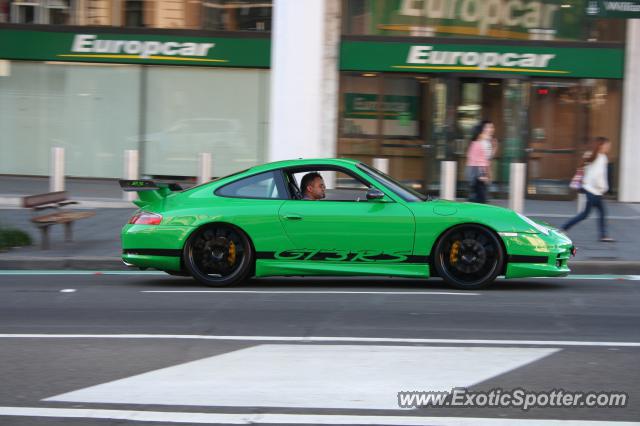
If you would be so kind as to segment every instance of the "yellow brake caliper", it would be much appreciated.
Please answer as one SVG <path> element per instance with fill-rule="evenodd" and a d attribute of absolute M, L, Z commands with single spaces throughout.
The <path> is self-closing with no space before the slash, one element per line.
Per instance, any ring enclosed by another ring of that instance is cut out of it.
<path fill-rule="evenodd" d="M 454 265 L 456 264 L 458 260 L 458 256 L 461 244 L 461 242 L 456 240 L 452 246 L 450 253 L 450 264 Z"/>
<path fill-rule="evenodd" d="M 227 259 L 230 266 L 234 264 L 236 259 L 236 249 L 235 245 L 233 241 L 230 241 L 229 245 L 229 249 L 228 251 L 229 253 Z"/>

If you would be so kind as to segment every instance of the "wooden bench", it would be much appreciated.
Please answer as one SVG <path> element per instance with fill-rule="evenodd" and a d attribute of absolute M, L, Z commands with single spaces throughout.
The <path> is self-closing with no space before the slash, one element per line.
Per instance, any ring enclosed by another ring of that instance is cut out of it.
<path fill-rule="evenodd" d="M 22 197 L 22 207 L 31 209 L 34 213 L 31 220 L 42 232 L 42 239 L 41 248 L 44 250 L 49 248 L 49 226 L 56 224 L 65 224 L 65 241 L 72 241 L 72 223 L 76 220 L 91 217 L 95 215 L 95 211 L 78 211 L 64 210 L 62 207 L 73 204 L 77 204 L 77 202 L 68 200 L 68 193 L 65 191 L 59 191 Z M 52 212 L 44 212 L 42 211 L 52 209 Z"/>

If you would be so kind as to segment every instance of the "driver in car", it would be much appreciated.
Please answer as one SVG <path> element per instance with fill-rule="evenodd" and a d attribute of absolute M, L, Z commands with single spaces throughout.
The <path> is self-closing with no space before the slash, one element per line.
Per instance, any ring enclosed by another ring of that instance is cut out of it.
<path fill-rule="evenodd" d="M 304 175 L 301 181 L 301 188 L 303 192 L 302 200 L 312 200 L 314 201 L 324 199 L 326 195 L 325 192 L 326 189 L 324 181 L 321 175 L 317 172 L 311 172 Z"/>

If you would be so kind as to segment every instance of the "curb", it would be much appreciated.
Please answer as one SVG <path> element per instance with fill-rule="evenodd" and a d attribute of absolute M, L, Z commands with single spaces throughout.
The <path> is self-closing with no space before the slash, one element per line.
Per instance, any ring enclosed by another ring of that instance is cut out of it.
<path fill-rule="evenodd" d="M 90 270 L 94 271 L 109 270 L 116 270 L 125 271 L 131 269 L 124 265 L 119 257 L 31 257 L 27 258 L 9 257 L 0 258 L 0 270 Z"/>
<path fill-rule="evenodd" d="M 0 270 L 77 270 L 106 271 L 117 270 L 121 271 L 136 270 L 125 266 L 119 257 L 31 257 L 27 258 L 21 257 L 5 257 L 0 259 Z M 640 275 L 640 261 L 598 260 L 582 260 L 580 261 L 574 261 L 569 264 L 572 274 L 607 274 L 630 275 Z"/>

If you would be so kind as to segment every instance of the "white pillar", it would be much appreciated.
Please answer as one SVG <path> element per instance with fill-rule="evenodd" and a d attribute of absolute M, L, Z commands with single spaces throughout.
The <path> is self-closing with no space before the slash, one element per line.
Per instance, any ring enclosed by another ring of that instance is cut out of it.
<path fill-rule="evenodd" d="M 51 147 L 50 166 L 50 171 L 49 188 L 50 192 L 65 191 L 65 150 L 61 147 Z"/>
<path fill-rule="evenodd" d="M 274 0 L 273 5 L 273 19 L 271 67 L 270 130 L 268 156 L 269 161 L 297 158 L 335 157 L 336 149 L 338 97 L 338 66 L 340 31 L 340 0 Z"/>
<path fill-rule="evenodd" d="M 509 208 L 517 212 L 522 213 L 524 210 L 524 198 L 526 178 L 526 163 L 511 163 L 510 166 L 509 189 Z"/>
<path fill-rule="evenodd" d="M 441 184 L 440 191 L 440 198 L 448 200 L 456 200 L 456 187 L 457 165 L 457 161 L 441 161 L 441 167 L 440 180 Z"/>
<path fill-rule="evenodd" d="M 139 178 L 139 173 L 138 150 L 124 150 L 124 166 L 123 175 L 125 180 L 135 180 Z M 133 201 L 136 197 L 136 193 L 131 191 L 123 191 L 123 199 L 126 201 Z"/>
<path fill-rule="evenodd" d="M 638 137 L 640 133 L 640 86 L 640 19 L 627 20 L 627 30 L 623 94 L 622 131 L 619 155 L 619 201 L 626 202 L 640 202 L 640 186 L 638 182 L 640 178 L 640 167 L 638 167 L 638 159 L 640 159 L 640 141 Z"/>
<path fill-rule="evenodd" d="M 210 181 L 212 176 L 212 171 L 211 167 L 212 161 L 210 153 L 199 153 L 199 162 L 197 182 L 198 184 L 202 184 Z"/>
<path fill-rule="evenodd" d="M 386 174 L 389 174 L 389 159 L 387 158 L 374 158 L 373 161 L 373 167 Z"/>

